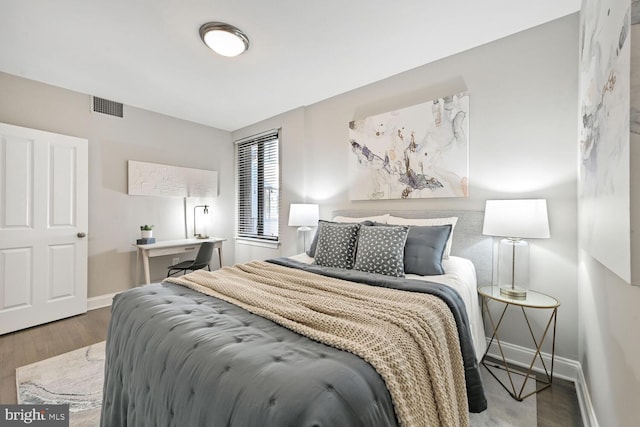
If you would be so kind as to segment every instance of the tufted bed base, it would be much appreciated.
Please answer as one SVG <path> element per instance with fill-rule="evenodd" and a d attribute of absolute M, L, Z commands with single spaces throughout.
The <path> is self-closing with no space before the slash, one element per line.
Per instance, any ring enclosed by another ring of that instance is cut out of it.
<path fill-rule="evenodd" d="M 390 395 L 380 375 L 367 363 L 355 355 L 316 342 L 231 304 L 175 284 L 163 283 L 136 288 L 118 295 L 114 300 L 107 341 L 104 395 L 101 426 L 154 426 L 165 425 L 188 426 L 398 426 Z M 447 303 L 457 314 L 466 375 L 470 409 L 474 412 L 482 411 L 486 406 L 463 303 Z M 413 291 L 411 281 L 398 280 L 392 287 Z M 294 268 L 298 263 L 284 259 L 271 260 Z M 350 272 L 349 280 L 370 280 Z M 440 293 L 448 288 L 435 285 L 433 292 Z M 448 299 L 460 299 L 454 291 Z"/>
<path fill-rule="evenodd" d="M 381 378 L 371 366 L 352 354 L 334 349 L 306 338 L 228 303 L 174 284 L 151 284 L 116 296 L 108 335 L 107 362 L 101 425 L 105 427 L 127 426 L 397 426 L 390 396 Z"/>

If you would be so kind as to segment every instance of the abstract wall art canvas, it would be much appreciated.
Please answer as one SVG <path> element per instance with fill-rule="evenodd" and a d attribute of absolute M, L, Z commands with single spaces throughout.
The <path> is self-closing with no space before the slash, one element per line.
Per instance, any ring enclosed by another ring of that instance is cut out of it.
<path fill-rule="evenodd" d="M 630 179 L 636 183 L 638 182 L 637 176 L 638 172 L 633 170 L 638 161 L 638 153 L 640 149 L 640 0 L 633 0 L 631 4 L 630 55 L 631 80 L 630 107 L 630 152 L 632 168 Z M 631 230 L 640 230 L 640 217 L 637 213 L 640 199 L 640 186 L 636 185 L 631 185 Z M 640 263 L 636 262 L 632 262 L 631 269 L 632 285 L 640 286 Z M 631 241 L 631 258 L 635 260 L 640 252 L 640 240 L 635 233 L 634 237 Z"/>
<path fill-rule="evenodd" d="M 627 282 L 631 282 L 630 199 L 630 44 L 629 36 L 630 18 L 630 3 L 613 0 L 583 1 L 580 34 L 580 119 L 579 124 L 580 158 L 579 200 L 582 219 L 581 247 L 594 258 Z"/>
<path fill-rule="evenodd" d="M 640 0 L 633 0 L 631 8 L 631 19 L 630 42 L 631 49 L 630 56 L 631 79 L 630 110 L 630 128 L 632 144 L 640 140 Z"/>
<path fill-rule="evenodd" d="M 349 155 L 350 200 L 362 200 L 458 197 L 468 197 L 468 151 L 469 95 L 463 92 L 389 112 L 349 122 Z"/>
<path fill-rule="evenodd" d="M 128 160 L 128 195 L 135 195 L 178 197 L 218 197 L 218 175 L 217 171 L 180 167 L 168 165 Z"/>

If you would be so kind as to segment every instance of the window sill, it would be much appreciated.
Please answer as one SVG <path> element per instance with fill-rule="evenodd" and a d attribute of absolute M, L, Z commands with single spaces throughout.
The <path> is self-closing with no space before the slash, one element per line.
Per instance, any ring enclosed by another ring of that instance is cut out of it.
<path fill-rule="evenodd" d="M 280 241 L 271 241 L 241 237 L 235 237 L 236 243 L 245 245 L 261 247 L 269 248 L 274 249 L 278 249 L 280 245 Z"/>

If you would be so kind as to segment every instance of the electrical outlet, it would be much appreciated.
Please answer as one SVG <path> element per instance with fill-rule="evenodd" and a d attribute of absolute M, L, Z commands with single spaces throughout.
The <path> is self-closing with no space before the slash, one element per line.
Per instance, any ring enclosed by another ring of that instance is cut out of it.
<path fill-rule="evenodd" d="M 173 258 L 172 259 L 172 265 L 174 265 L 178 263 L 179 263 L 179 258 L 177 257 Z"/>

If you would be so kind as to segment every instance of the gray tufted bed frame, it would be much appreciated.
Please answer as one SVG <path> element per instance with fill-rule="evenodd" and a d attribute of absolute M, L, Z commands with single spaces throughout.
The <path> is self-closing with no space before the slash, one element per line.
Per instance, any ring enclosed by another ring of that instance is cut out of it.
<path fill-rule="evenodd" d="M 101 423 L 102 427 L 125 426 L 317 426 L 342 426 L 385 427 L 398 425 L 391 398 L 383 380 L 371 366 L 355 355 L 321 344 L 229 303 L 174 284 L 158 283 L 137 288 L 115 295 L 108 332 Z M 471 259 L 476 265 L 479 282 L 491 279 L 491 239 L 481 235 L 482 211 L 365 211 L 369 215 L 388 213 L 407 218 L 458 216 L 451 254 Z M 478 394 L 478 399 L 469 398 L 469 411 L 478 412 L 487 407 L 481 380 L 467 381 L 468 394 Z M 343 210 L 334 214 L 348 216 L 363 216 L 363 211 Z M 471 366 L 467 372 L 478 367 L 471 347 Z"/>

